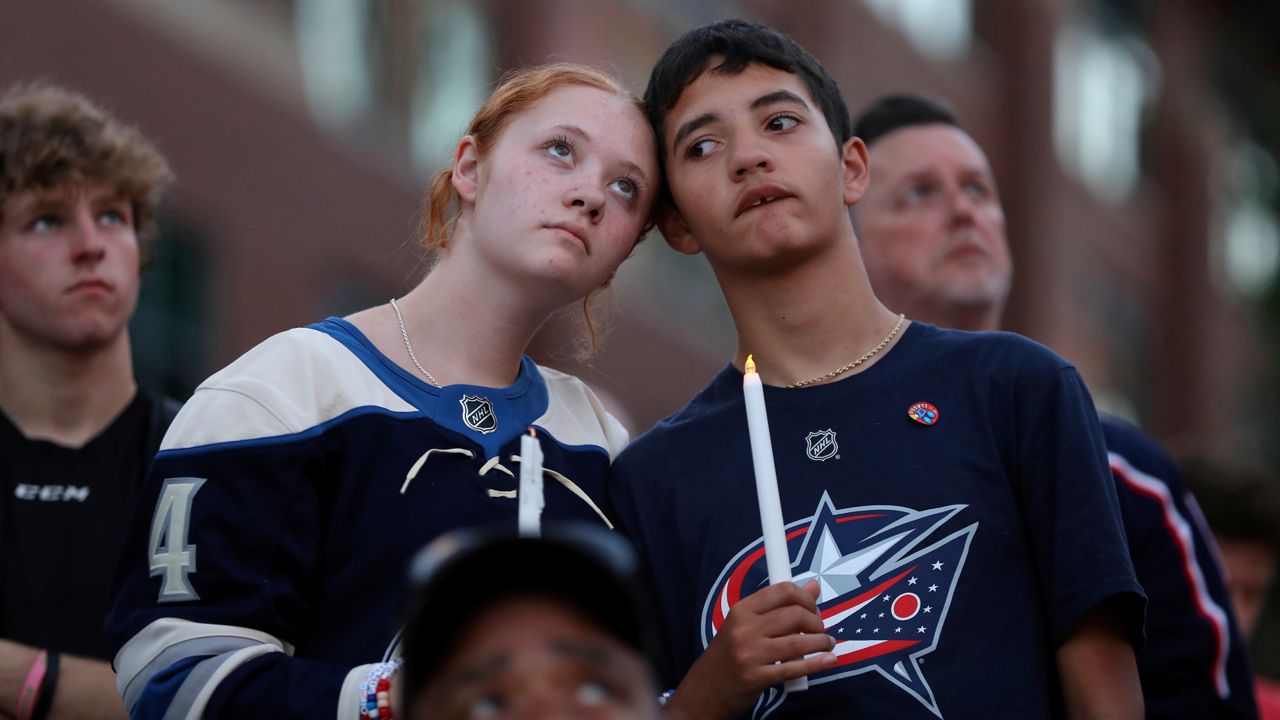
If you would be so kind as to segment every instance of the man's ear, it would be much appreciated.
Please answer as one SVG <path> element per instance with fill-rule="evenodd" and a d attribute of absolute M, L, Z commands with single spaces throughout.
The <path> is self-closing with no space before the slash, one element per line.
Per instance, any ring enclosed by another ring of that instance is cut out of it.
<path fill-rule="evenodd" d="M 857 204 L 864 195 L 870 181 L 870 172 L 867 147 L 859 137 L 852 137 L 844 143 L 841 152 L 841 156 L 843 172 L 843 194 L 844 202 L 848 207 Z"/>
<path fill-rule="evenodd" d="M 478 187 L 479 157 L 475 139 L 472 135 L 466 135 L 460 141 L 456 149 L 452 172 L 452 184 L 461 201 L 465 203 L 474 203 Z"/>
<path fill-rule="evenodd" d="M 697 239 L 692 233 L 679 210 L 673 204 L 664 202 L 656 211 L 656 223 L 664 239 L 670 247 L 679 252 L 689 255 L 695 255 L 702 251 Z"/>

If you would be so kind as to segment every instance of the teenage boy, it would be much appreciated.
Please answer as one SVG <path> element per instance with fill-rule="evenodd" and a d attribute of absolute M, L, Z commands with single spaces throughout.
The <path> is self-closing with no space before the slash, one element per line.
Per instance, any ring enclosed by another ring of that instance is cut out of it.
<path fill-rule="evenodd" d="M 127 324 L 136 306 L 142 265 L 155 239 L 155 209 L 172 176 L 164 158 L 140 132 L 118 121 L 80 95 L 49 85 L 18 85 L 0 94 L 0 671 L 0 717 L 124 718 L 103 626 L 111 576 L 142 481 L 177 405 L 139 389 L 134 380 Z"/>
<path fill-rule="evenodd" d="M 819 62 L 790 38 L 751 22 L 727 21 L 691 31 L 666 50 L 653 72 L 644 99 L 658 138 L 672 201 L 659 223 L 667 242 L 678 251 L 708 256 L 740 335 L 734 361 L 683 409 L 635 442 L 617 461 L 611 501 L 651 567 L 675 680 L 674 707 L 689 717 L 849 718 L 1024 717 L 1140 717 L 1142 708 L 1131 644 L 1139 639 L 1144 601 L 1127 556 L 1095 411 L 1076 370 L 1052 352 L 1017 335 L 961 333 L 905 321 L 878 302 L 868 283 L 847 208 L 860 200 L 869 181 L 865 146 L 851 134 L 848 111 L 834 81 Z M 742 364 L 753 353 L 764 382 L 794 582 L 768 587 L 742 395 Z M 808 691 L 786 693 L 778 683 L 808 675 Z"/>
<path fill-rule="evenodd" d="M 875 182 L 858 208 L 862 253 L 874 291 L 890 306 L 938 326 L 977 330 L 997 330 L 1011 283 L 1012 267 L 997 184 L 985 153 L 940 103 L 917 95 L 890 95 L 873 102 L 856 122 L 853 131 L 867 146 Z M 1100 419 L 1134 570 L 1149 598 L 1145 645 L 1136 657 L 1148 718 L 1256 718 L 1249 664 L 1212 545 L 1193 517 L 1194 503 L 1173 461 L 1156 442 L 1128 423 L 1104 414 Z"/>

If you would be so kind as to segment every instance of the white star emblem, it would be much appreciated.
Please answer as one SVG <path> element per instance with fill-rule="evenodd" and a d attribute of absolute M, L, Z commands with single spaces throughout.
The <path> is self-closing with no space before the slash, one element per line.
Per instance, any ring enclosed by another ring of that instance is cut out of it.
<path fill-rule="evenodd" d="M 928 591 L 930 592 L 934 592 L 937 590 L 938 586 L 936 585 L 932 585 L 928 587 Z"/>
<path fill-rule="evenodd" d="M 935 570 L 941 570 L 943 565 L 942 561 L 938 561 L 932 564 L 932 568 Z"/>
<path fill-rule="evenodd" d="M 883 596 L 882 600 L 885 601 L 889 601 L 890 599 L 890 595 L 887 594 Z"/>
<path fill-rule="evenodd" d="M 897 627 L 894 632 L 897 633 L 901 633 L 902 628 L 901 627 Z"/>
<path fill-rule="evenodd" d="M 855 634 L 861 634 L 862 630 L 862 628 L 858 628 L 855 630 Z"/>
<path fill-rule="evenodd" d="M 881 613 L 879 613 L 878 617 L 881 618 L 882 618 L 886 615 L 883 612 Z"/>
<path fill-rule="evenodd" d="M 915 577 L 911 577 L 908 581 L 908 585 L 916 585 L 917 583 L 917 578 Z"/>
<path fill-rule="evenodd" d="M 840 628 L 838 628 L 837 632 L 841 634 L 844 632 L 844 628 L 842 627 Z"/>
<path fill-rule="evenodd" d="M 878 628 L 873 628 L 873 633 L 877 633 L 879 632 L 879 628 L 877 627 Z"/>
<path fill-rule="evenodd" d="M 881 557 L 886 550 L 898 541 L 901 536 L 886 539 L 871 547 L 856 551 L 848 555 L 842 554 L 829 528 L 824 527 L 818 540 L 809 569 L 794 576 L 794 582 L 801 584 L 810 579 L 816 579 L 822 588 L 817 602 L 824 602 L 844 595 L 862 586 L 857 577 Z"/>
<path fill-rule="evenodd" d="M 867 618 L 867 614 L 866 613 L 862 613 L 860 616 L 860 619 L 865 619 Z"/>
<path fill-rule="evenodd" d="M 932 608 L 930 607 L 932 606 L 926 606 L 923 610 L 924 613 L 930 613 Z"/>
<path fill-rule="evenodd" d="M 921 626 L 917 628 L 918 633 L 921 634 L 925 633 L 926 629 L 926 627 L 925 626 Z"/>

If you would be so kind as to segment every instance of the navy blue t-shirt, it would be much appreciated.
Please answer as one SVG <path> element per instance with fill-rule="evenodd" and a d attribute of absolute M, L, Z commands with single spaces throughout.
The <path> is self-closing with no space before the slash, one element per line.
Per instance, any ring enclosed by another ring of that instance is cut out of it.
<path fill-rule="evenodd" d="M 1101 422 L 1136 575 L 1150 599 L 1146 622 L 1147 642 L 1137 657 L 1148 719 L 1211 718 L 1218 720 L 1257 718 L 1248 650 L 1241 640 L 1210 533 L 1202 525 L 1195 502 L 1171 459 L 1157 444 L 1138 429 L 1114 417 L 1102 415 Z"/>
<path fill-rule="evenodd" d="M 1098 603 L 1113 598 L 1135 643 L 1140 641 L 1144 598 L 1129 561 L 1095 408 L 1076 370 L 1050 350 L 1014 334 L 947 331 L 916 322 L 893 349 L 867 370 L 838 382 L 802 389 L 764 388 L 794 578 L 820 581 L 819 609 L 836 644 L 837 665 L 809 678 L 810 690 L 784 695 L 777 688 L 762 694 L 752 716 L 775 718 L 1045 718 L 1061 712 L 1053 654 L 1081 617 Z M 617 516 L 650 565 L 670 655 L 671 683 L 679 680 L 704 649 L 735 602 L 768 583 L 742 395 L 742 373 L 728 366 L 683 409 L 634 442 L 615 462 L 608 492 Z"/>

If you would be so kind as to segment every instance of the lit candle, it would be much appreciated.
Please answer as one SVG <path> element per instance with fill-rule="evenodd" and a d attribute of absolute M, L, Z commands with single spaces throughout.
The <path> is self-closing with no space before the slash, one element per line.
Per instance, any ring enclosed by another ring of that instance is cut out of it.
<path fill-rule="evenodd" d="M 520 449 L 521 453 L 518 496 L 518 527 L 520 535 L 533 536 L 540 536 L 540 518 L 544 506 L 543 469 L 543 454 L 534 428 L 530 427 L 528 433 L 522 436 Z"/>
<path fill-rule="evenodd" d="M 743 387 L 751 450 L 769 581 L 771 585 L 792 580 L 791 566 L 785 532 L 762 384 L 753 360 L 749 354 L 744 367 Z M 785 682 L 786 691 L 807 690 L 807 677 L 799 677 Z"/>

